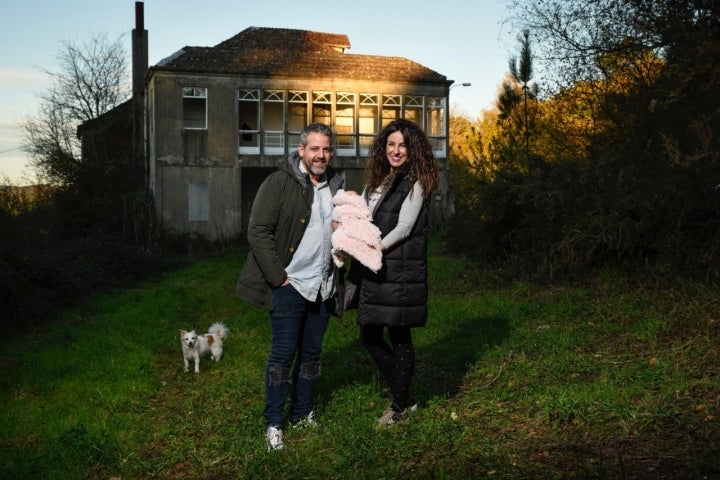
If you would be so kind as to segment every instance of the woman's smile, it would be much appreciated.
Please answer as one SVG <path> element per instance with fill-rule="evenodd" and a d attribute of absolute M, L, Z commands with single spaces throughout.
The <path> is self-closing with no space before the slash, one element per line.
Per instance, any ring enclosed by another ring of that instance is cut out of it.
<path fill-rule="evenodd" d="M 398 131 L 389 134 L 386 145 L 386 154 L 388 161 L 393 169 L 400 167 L 407 159 L 407 149 L 404 143 L 404 139 L 402 133 Z"/>

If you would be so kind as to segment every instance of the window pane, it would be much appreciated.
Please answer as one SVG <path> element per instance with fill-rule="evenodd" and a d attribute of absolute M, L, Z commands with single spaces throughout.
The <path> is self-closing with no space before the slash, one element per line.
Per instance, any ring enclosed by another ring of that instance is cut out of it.
<path fill-rule="evenodd" d="M 378 104 L 378 95 L 376 94 L 360 94 L 360 105 L 363 106 L 377 106 Z"/>
<path fill-rule="evenodd" d="M 336 126 L 338 133 L 354 133 L 354 107 L 350 106 L 347 107 L 338 105 L 336 112 Z"/>
<path fill-rule="evenodd" d="M 246 101 L 255 101 L 259 100 L 259 91 L 255 89 L 239 89 L 238 92 L 238 99 Z"/>
<path fill-rule="evenodd" d="M 386 107 L 400 107 L 401 103 L 401 96 L 399 95 L 383 95 L 383 106 Z"/>
<path fill-rule="evenodd" d="M 301 103 L 306 104 L 307 102 L 308 96 L 308 92 L 300 91 L 290 91 L 289 94 L 289 102 L 292 103 Z"/>
<path fill-rule="evenodd" d="M 393 121 L 400 118 L 401 95 L 383 95 L 383 104 L 381 113 L 382 123 L 381 128 L 383 128 Z"/>
<path fill-rule="evenodd" d="M 339 105 L 355 105 L 355 94 L 353 93 L 341 92 L 337 92 L 336 97 L 336 103 Z"/>
<path fill-rule="evenodd" d="M 335 128 L 337 133 L 344 134 L 351 134 L 355 132 L 355 94 L 346 92 L 336 92 L 336 115 Z"/>
<path fill-rule="evenodd" d="M 332 100 L 331 96 L 331 92 L 323 91 L 313 91 L 313 103 L 316 104 L 320 103 L 327 104 L 331 104 Z"/>
<path fill-rule="evenodd" d="M 308 92 L 302 91 L 288 91 L 288 132 L 300 132 L 306 125 L 308 114 Z"/>
<path fill-rule="evenodd" d="M 280 103 L 284 102 L 284 91 L 280 90 L 265 90 L 264 93 L 264 101 L 267 102 L 280 102 Z"/>
<path fill-rule="evenodd" d="M 412 121 L 418 124 L 422 128 L 424 129 L 422 114 L 423 100 L 423 96 L 407 95 L 405 97 L 405 101 L 404 118 Z"/>
<path fill-rule="evenodd" d="M 312 117 L 312 122 L 320 122 L 330 126 L 332 119 L 331 116 L 331 93 L 323 91 L 314 91 L 313 94 Z"/>
<path fill-rule="evenodd" d="M 427 105 L 428 105 L 426 116 L 426 134 L 433 136 L 445 136 L 445 121 L 443 103 L 443 99 L 439 97 L 428 97 Z"/>
<path fill-rule="evenodd" d="M 420 96 L 410 95 L 406 95 L 405 98 L 405 103 L 406 107 L 422 107 L 423 105 L 423 98 Z"/>
<path fill-rule="evenodd" d="M 207 98 L 207 88 L 201 87 L 183 87 L 182 91 L 183 97 L 198 97 Z"/>
<path fill-rule="evenodd" d="M 307 116 L 307 105 L 291 104 L 289 107 L 288 130 L 292 132 L 300 132 L 306 126 Z"/>
<path fill-rule="evenodd" d="M 326 125 L 332 125 L 332 119 L 330 116 L 330 109 L 321 107 L 313 107 L 313 123 L 318 122 L 323 123 Z"/>
<path fill-rule="evenodd" d="M 187 96 L 183 98 L 183 128 L 206 129 L 206 98 L 200 97 L 193 97 Z"/>
<path fill-rule="evenodd" d="M 265 91 L 262 116 L 263 120 L 263 146 L 265 153 L 272 154 L 276 154 L 283 153 L 284 145 L 284 91 L 279 91 Z"/>
<path fill-rule="evenodd" d="M 254 147 L 258 146 L 257 132 L 259 124 L 258 117 L 258 102 L 251 97 L 247 100 L 239 100 L 238 105 L 238 121 L 240 133 L 239 138 L 239 146 Z M 240 94 L 243 95 L 241 90 Z"/>
<path fill-rule="evenodd" d="M 283 109 L 283 104 L 281 103 L 265 102 L 263 106 L 263 122 L 264 130 L 283 131 L 284 126 Z"/>
<path fill-rule="evenodd" d="M 377 133 L 377 125 L 378 123 L 376 118 L 372 117 L 360 117 L 359 120 L 359 133 L 364 134 L 373 134 Z"/>
<path fill-rule="evenodd" d="M 327 125 L 331 125 L 331 113 L 329 105 L 328 107 L 313 105 L 313 122 L 318 122 L 323 123 Z"/>

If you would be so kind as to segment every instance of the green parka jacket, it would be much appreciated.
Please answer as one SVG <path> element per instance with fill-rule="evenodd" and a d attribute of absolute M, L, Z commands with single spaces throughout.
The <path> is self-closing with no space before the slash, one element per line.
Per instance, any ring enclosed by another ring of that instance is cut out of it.
<path fill-rule="evenodd" d="M 300 156 L 296 151 L 274 172 L 262 182 L 254 201 L 248 225 L 248 239 L 250 251 L 244 264 L 236 288 L 236 296 L 253 305 L 272 310 L 272 289 L 281 285 L 287 278 L 285 268 L 290 262 L 303 236 L 309 220 L 314 195 L 313 186 L 308 175 L 301 172 L 299 168 Z M 343 186 L 344 180 L 329 166 L 325 172 L 332 197 Z M 342 272 L 335 271 L 336 297 L 342 294 Z M 336 302 L 338 310 L 342 310 L 342 302 Z M 343 311 L 333 311 L 336 315 L 341 316 Z"/>

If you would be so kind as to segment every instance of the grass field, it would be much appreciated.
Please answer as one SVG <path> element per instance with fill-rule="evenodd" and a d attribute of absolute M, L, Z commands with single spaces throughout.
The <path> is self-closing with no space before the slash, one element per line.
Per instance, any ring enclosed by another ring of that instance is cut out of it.
<path fill-rule="evenodd" d="M 422 405 L 408 423 L 377 431 L 374 424 L 389 402 L 387 392 L 365 350 L 358 343 L 354 312 L 332 321 L 325 342 L 316 408 L 319 430 L 286 431 L 286 450 L 268 453 L 264 445 L 263 376 L 269 341 L 267 313 L 238 301 L 232 292 L 245 253 L 238 251 L 214 258 L 197 260 L 136 287 L 93 296 L 32 332 L 1 340 L 1 373 L 0 478 L 17 479 L 460 479 L 479 478 L 528 479 L 720 479 L 720 296 L 717 289 L 703 284 L 679 281 L 671 288 L 655 289 L 633 286 L 608 269 L 584 286 L 536 285 L 525 281 L 495 286 L 485 270 L 436 251 L 431 258 L 430 324 L 414 332 L 417 360 L 413 394 Z M 231 330 L 221 362 L 202 361 L 200 374 L 184 373 L 178 333 L 180 329 L 205 330 L 214 321 L 224 321 Z"/>

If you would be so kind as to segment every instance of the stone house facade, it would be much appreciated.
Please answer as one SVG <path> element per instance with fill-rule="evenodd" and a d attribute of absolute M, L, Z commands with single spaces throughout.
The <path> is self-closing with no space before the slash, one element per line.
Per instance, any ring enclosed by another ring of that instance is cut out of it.
<path fill-rule="evenodd" d="M 422 126 L 431 139 L 441 174 L 441 186 L 433 202 L 433 215 L 442 217 L 449 208 L 448 180 L 448 95 L 452 80 L 409 59 L 390 56 L 349 54 L 350 41 L 346 35 L 293 29 L 250 27 L 213 47 L 185 47 L 148 69 L 144 79 L 145 127 L 145 160 L 149 187 L 153 195 L 158 215 L 167 230 L 181 234 L 194 234 L 213 240 L 234 238 L 243 234 L 257 189 L 264 178 L 298 146 L 300 132 L 305 125 L 318 121 L 330 125 L 336 134 L 335 154 L 332 164 L 346 179 L 347 188 L 361 190 L 364 182 L 366 154 L 373 139 L 388 122 L 401 117 L 413 120 Z"/>

